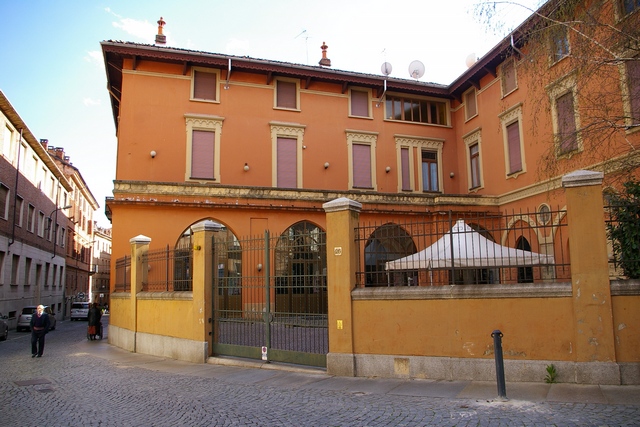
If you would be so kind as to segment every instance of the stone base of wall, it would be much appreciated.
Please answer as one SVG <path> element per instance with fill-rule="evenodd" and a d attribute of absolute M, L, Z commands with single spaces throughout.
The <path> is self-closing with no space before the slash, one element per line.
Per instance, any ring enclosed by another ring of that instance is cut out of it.
<path fill-rule="evenodd" d="M 205 363 L 208 358 L 208 343 L 172 337 L 142 333 L 141 332 L 135 333 L 130 330 L 113 326 L 109 326 L 108 343 L 126 350 L 139 353 L 185 361 L 195 363 Z"/>
<path fill-rule="evenodd" d="M 411 378 L 441 380 L 496 381 L 495 359 L 482 359 L 435 357 L 379 355 L 361 355 L 328 353 L 327 358 L 327 373 L 332 375 L 347 376 L 393 378 Z M 553 364 L 557 373 L 556 382 L 565 383 L 611 385 L 632 384 L 640 384 L 640 363 L 584 362 L 513 360 L 504 360 L 505 378 L 507 382 L 544 382 L 547 375 L 546 367 Z"/>

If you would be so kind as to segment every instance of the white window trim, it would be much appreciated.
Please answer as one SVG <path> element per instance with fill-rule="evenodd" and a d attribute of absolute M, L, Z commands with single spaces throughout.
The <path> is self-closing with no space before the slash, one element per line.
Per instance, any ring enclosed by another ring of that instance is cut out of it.
<path fill-rule="evenodd" d="M 301 111 L 300 96 L 300 79 L 278 77 L 274 79 L 273 88 L 273 108 L 278 110 L 291 111 Z M 278 95 L 277 86 L 277 82 L 279 81 L 295 83 L 296 87 L 296 108 L 291 108 L 279 107 L 277 104 L 277 93 Z"/>
<path fill-rule="evenodd" d="M 303 188 L 303 169 L 302 154 L 304 139 L 304 131 L 306 127 L 305 125 L 290 123 L 270 122 L 271 134 L 272 156 L 272 187 L 277 188 L 277 143 L 278 137 L 296 139 L 296 188 Z"/>
<path fill-rule="evenodd" d="M 349 190 L 355 190 L 362 191 L 363 189 L 359 187 L 354 187 L 353 162 L 353 144 L 370 145 L 370 150 L 371 178 L 372 190 L 377 192 L 376 165 L 376 149 L 378 133 L 377 132 L 355 131 L 347 130 L 346 132 L 348 155 L 349 185 Z"/>
<path fill-rule="evenodd" d="M 577 91 L 575 90 L 576 84 L 576 76 L 572 74 L 550 85 L 546 88 L 550 101 L 552 126 L 553 132 L 553 139 L 557 158 L 568 158 L 575 154 L 579 153 L 583 151 L 583 144 L 581 132 L 579 131 L 581 124 L 578 106 Z M 574 108 L 574 115 L 577 132 L 577 149 L 566 153 L 561 153 L 560 148 L 561 141 L 558 136 L 558 122 L 557 99 L 568 93 L 572 93 Z"/>
<path fill-rule="evenodd" d="M 443 175 L 442 152 L 444 143 L 443 139 L 426 138 L 422 137 L 402 135 L 395 135 L 396 152 L 398 176 L 398 192 L 406 193 L 410 190 L 402 190 L 401 148 L 409 148 L 410 180 L 411 192 L 418 193 L 424 193 L 423 186 L 421 164 L 421 150 L 426 149 L 437 152 L 438 172 L 438 192 L 443 192 Z M 416 150 L 420 150 L 420 169 L 417 175 L 414 169 L 414 158 Z M 416 174 L 418 183 L 417 188 L 414 186 Z"/>
<path fill-rule="evenodd" d="M 366 119 L 373 119 L 372 114 L 372 96 L 371 89 L 356 87 L 349 88 L 348 108 L 349 110 L 348 116 L 353 118 Z M 354 90 L 358 92 L 366 92 L 367 94 L 368 116 L 353 115 L 351 109 L 352 104 L 351 103 L 351 95 Z"/>
<path fill-rule="evenodd" d="M 216 69 L 207 68 L 201 67 L 192 67 L 191 72 L 190 97 L 190 101 L 209 103 L 220 103 L 220 88 L 221 84 L 220 79 L 220 70 Z M 216 99 L 212 100 L 196 98 L 194 96 L 195 74 L 196 71 L 202 72 L 211 73 L 216 75 Z"/>
<path fill-rule="evenodd" d="M 193 130 L 214 131 L 214 178 L 215 182 L 219 183 L 221 179 L 220 166 L 220 147 L 222 130 L 222 126 L 224 119 L 223 117 L 215 116 L 191 114 L 185 114 L 187 146 L 185 177 L 185 181 L 198 182 L 204 181 L 200 179 L 191 178 Z M 209 182 L 208 179 L 203 182 Z"/>
<path fill-rule="evenodd" d="M 501 89 L 502 97 L 503 98 L 514 92 L 518 89 L 518 82 L 517 63 L 514 57 L 509 58 L 500 65 L 500 85 Z M 509 62 L 512 62 L 514 72 L 515 84 L 513 89 L 505 93 L 505 85 L 504 80 L 505 76 L 504 69 L 505 65 Z"/>
<path fill-rule="evenodd" d="M 501 122 L 501 128 L 503 136 L 503 148 L 505 164 L 505 175 L 506 179 L 515 179 L 520 175 L 527 172 L 527 169 L 525 159 L 523 126 L 522 103 L 518 103 L 499 115 Z M 520 171 L 509 174 L 510 167 L 509 156 L 509 147 L 508 142 L 507 127 L 516 121 L 518 122 L 520 142 L 520 152 L 522 169 Z"/>
<path fill-rule="evenodd" d="M 472 87 L 472 88 L 468 90 L 463 93 L 464 107 L 465 118 L 465 122 L 470 120 L 474 118 L 479 115 L 478 102 L 478 92 L 475 87 Z M 469 116 L 468 114 L 467 101 L 467 95 L 471 93 L 472 91 L 474 94 L 476 111 L 474 115 Z"/>
<path fill-rule="evenodd" d="M 482 144 L 481 129 L 478 129 L 462 137 L 466 148 L 466 154 L 467 162 L 466 160 L 467 176 L 468 186 L 469 192 L 474 193 L 484 188 L 484 184 L 482 160 L 483 157 L 482 152 Z M 479 173 L 479 187 L 473 187 L 473 183 L 471 165 L 470 147 L 476 144 L 478 145 Z"/>

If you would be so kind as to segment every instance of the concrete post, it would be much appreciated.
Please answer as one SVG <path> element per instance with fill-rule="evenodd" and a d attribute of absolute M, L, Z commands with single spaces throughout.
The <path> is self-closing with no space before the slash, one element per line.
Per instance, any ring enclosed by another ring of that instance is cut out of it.
<path fill-rule="evenodd" d="M 578 368 L 576 374 L 579 383 L 619 384 L 620 379 L 618 366 L 615 362 L 615 345 L 613 324 L 612 305 L 608 267 L 607 243 L 603 204 L 602 187 L 603 173 L 580 170 L 562 177 L 562 184 L 566 192 L 570 256 L 576 337 L 575 338 L 575 355 Z M 592 362 L 607 362 L 598 365 Z M 589 377 L 592 381 L 586 381 L 584 377 Z M 580 362 L 589 362 L 587 366 Z"/>
<path fill-rule="evenodd" d="M 194 321 L 197 325 L 198 330 L 198 334 L 206 344 L 205 351 L 204 360 L 211 356 L 213 333 L 213 290 L 214 278 L 213 239 L 214 233 L 222 229 L 221 225 L 212 221 L 204 221 L 197 224 L 192 227 L 193 260 L 192 289 L 195 318 Z"/>
<path fill-rule="evenodd" d="M 358 250 L 355 239 L 355 230 L 359 221 L 359 214 L 362 204 L 346 198 L 340 198 L 323 204 L 326 213 L 327 235 L 327 276 L 329 352 L 327 356 L 327 373 L 331 375 L 344 376 L 356 376 L 355 358 L 353 344 L 353 323 L 351 293 L 356 283 L 356 277 Z"/>
<path fill-rule="evenodd" d="M 143 263 L 142 256 L 148 252 L 151 239 L 148 237 L 142 235 L 138 235 L 130 240 L 131 250 L 131 291 L 130 306 L 131 312 L 133 340 L 133 348 L 131 351 L 136 352 L 136 340 L 135 336 L 137 332 L 137 294 L 142 291 L 142 284 L 146 281 L 148 272 L 148 267 L 147 263 Z"/>

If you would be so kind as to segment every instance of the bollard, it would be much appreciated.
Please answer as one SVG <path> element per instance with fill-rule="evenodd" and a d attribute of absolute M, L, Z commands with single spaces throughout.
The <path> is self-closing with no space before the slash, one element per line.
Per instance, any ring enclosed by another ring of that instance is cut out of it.
<path fill-rule="evenodd" d="M 503 335 L 500 330 L 494 330 L 491 335 L 494 340 L 494 350 L 496 369 L 497 382 L 498 396 L 503 399 L 507 399 L 506 394 L 506 389 L 504 369 L 504 365 L 502 347 L 502 337 Z"/>

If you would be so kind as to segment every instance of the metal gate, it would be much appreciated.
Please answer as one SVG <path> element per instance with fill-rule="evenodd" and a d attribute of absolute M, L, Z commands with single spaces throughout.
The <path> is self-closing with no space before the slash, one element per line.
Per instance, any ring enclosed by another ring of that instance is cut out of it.
<path fill-rule="evenodd" d="M 216 233 L 213 246 L 213 332 L 212 346 L 214 355 L 227 355 L 315 366 L 326 367 L 326 355 L 328 351 L 326 264 L 325 232 L 308 222 L 300 222 L 278 237 L 271 237 L 267 230 L 264 236 L 239 240 L 230 233 Z"/>

